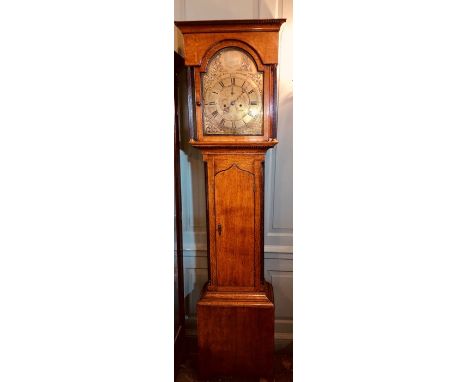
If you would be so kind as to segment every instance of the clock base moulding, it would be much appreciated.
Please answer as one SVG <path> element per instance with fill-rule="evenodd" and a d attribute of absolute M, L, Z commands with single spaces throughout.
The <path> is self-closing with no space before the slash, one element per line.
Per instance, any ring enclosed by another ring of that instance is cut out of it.
<path fill-rule="evenodd" d="M 201 297 L 197 305 L 197 322 L 199 357 L 198 362 L 199 376 L 204 379 L 222 375 L 245 377 L 255 377 L 271 379 L 273 374 L 274 336 L 274 303 L 273 290 L 271 284 L 265 282 L 265 292 L 209 292 L 206 285 L 202 292 Z"/>

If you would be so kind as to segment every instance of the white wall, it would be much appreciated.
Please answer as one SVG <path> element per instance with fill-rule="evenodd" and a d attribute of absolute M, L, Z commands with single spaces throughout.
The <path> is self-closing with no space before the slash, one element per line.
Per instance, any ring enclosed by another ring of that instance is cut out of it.
<path fill-rule="evenodd" d="M 275 296 L 276 340 L 291 340 L 293 311 L 292 299 L 293 285 L 293 208 L 292 189 L 293 185 L 292 140 L 293 136 L 292 43 L 293 39 L 292 0 L 238 0 L 234 2 L 214 0 L 175 0 L 175 20 L 240 19 L 271 18 L 286 18 L 287 22 L 282 27 L 280 34 L 280 43 L 278 73 L 279 84 L 278 127 L 278 145 L 267 153 L 265 168 L 266 172 L 265 185 L 265 279 L 273 284 Z M 199 151 L 187 144 L 188 134 L 186 116 L 181 119 L 182 141 L 181 166 L 183 210 L 185 289 L 188 319 L 188 326 L 194 328 L 196 303 L 199 297 L 200 290 L 208 276 L 206 250 L 205 206 L 204 191 L 204 168 Z"/>

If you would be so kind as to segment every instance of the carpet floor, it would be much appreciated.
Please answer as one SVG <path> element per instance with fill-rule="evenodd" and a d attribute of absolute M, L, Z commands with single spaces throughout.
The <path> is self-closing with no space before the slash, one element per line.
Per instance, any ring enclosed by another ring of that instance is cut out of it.
<path fill-rule="evenodd" d="M 188 341 L 186 355 L 182 361 L 175 374 L 175 382 L 262 382 L 267 380 L 255 378 L 243 378 L 227 376 L 205 380 L 199 379 L 197 375 L 196 365 L 197 353 L 196 342 L 192 340 L 193 341 Z M 274 364 L 274 382 L 293 382 L 293 359 L 292 344 L 275 353 Z"/>

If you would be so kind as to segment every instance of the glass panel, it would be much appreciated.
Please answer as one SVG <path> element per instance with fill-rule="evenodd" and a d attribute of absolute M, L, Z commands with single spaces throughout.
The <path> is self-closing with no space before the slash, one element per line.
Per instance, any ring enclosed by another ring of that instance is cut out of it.
<path fill-rule="evenodd" d="M 250 55 L 238 48 L 226 48 L 219 51 L 211 60 L 207 68 L 207 72 L 202 75 L 203 115 L 204 134 L 209 135 L 263 135 L 263 73 L 257 71 L 256 65 Z"/>

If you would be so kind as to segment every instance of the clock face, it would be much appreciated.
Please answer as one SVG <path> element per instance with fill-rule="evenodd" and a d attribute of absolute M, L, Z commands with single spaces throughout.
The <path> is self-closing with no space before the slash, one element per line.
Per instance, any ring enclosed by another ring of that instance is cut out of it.
<path fill-rule="evenodd" d="M 203 115 L 203 122 L 204 134 L 211 135 L 263 135 L 263 73 L 257 71 L 255 63 L 248 53 L 238 48 L 223 48 L 211 60 L 207 68 L 207 72 L 202 75 Z"/>

